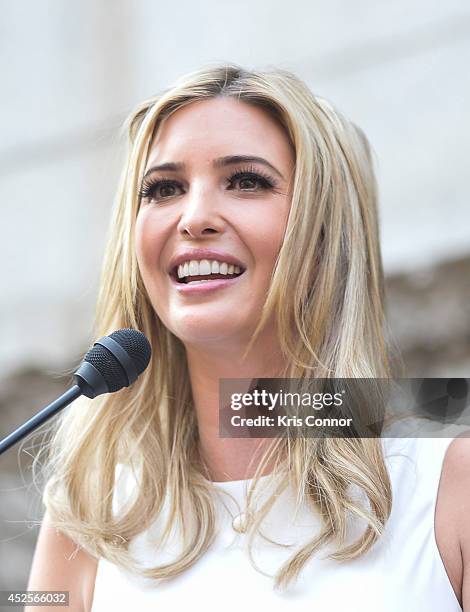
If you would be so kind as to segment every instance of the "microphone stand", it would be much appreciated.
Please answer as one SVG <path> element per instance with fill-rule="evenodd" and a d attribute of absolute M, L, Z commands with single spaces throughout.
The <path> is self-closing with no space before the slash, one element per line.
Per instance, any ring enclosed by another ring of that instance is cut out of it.
<path fill-rule="evenodd" d="M 79 386 L 75 384 L 61 396 L 47 406 L 2 440 L 0 442 L 0 454 L 6 451 L 17 442 L 26 436 L 54 415 L 60 410 L 67 406 L 81 395 L 83 392 Z"/>

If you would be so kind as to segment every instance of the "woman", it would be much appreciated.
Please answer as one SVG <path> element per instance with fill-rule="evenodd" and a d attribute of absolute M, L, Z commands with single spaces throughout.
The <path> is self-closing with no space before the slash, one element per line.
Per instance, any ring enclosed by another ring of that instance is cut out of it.
<path fill-rule="evenodd" d="M 96 316 L 97 337 L 126 326 L 142 330 L 151 341 L 154 359 L 136 384 L 116 394 L 76 405 L 62 416 L 51 445 L 44 501 L 47 511 L 37 546 L 28 589 L 70 590 L 71 610 L 135 609 L 146 610 L 196 603 L 206 609 L 269 606 L 271 610 L 457 610 L 470 605 L 470 522 L 463 511 L 470 506 L 470 448 L 466 439 L 320 438 L 218 438 L 219 380 L 224 378 L 389 377 L 393 374 L 384 329 L 384 286 L 379 241 L 376 185 L 368 142 L 361 131 L 287 71 L 249 72 L 233 64 L 203 68 L 182 78 L 162 94 L 143 103 L 129 119 L 130 148 L 122 180 L 106 256 Z"/>

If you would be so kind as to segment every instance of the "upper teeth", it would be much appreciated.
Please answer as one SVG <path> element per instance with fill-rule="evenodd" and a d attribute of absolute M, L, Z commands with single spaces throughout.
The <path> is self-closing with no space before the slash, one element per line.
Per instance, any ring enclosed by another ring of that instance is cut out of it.
<path fill-rule="evenodd" d="M 189 276 L 194 276 L 216 274 L 236 274 L 241 272 L 240 267 L 235 265 L 226 263 L 227 262 L 210 261 L 206 259 L 201 260 L 191 260 L 179 265 L 177 270 L 178 278 L 181 278 Z"/>

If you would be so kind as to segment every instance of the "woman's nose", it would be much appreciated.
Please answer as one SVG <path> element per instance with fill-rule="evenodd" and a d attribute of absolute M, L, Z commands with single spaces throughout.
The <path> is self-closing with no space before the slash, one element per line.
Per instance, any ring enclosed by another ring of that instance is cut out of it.
<path fill-rule="evenodd" d="M 194 237 L 209 233 L 222 232 L 224 224 L 220 214 L 220 208 L 217 195 L 214 192 L 214 188 L 204 187 L 200 187 L 194 190 L 184 198 L 184 204 L 180 219 L 178 223 L 178 231 L 181 233 L 188 233 Z"/>

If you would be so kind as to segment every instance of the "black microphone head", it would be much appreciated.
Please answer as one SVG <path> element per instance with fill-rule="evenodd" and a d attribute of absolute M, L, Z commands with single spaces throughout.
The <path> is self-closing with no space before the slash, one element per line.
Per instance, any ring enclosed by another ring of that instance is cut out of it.
<path fill-rule="evenodd" d="M 127 353 L 134 363 L 138 376 L 144 371 L 150 362 L 151 354 L 151 346 L 146 336 L 141 332 L 137 330 L 129 328 L 124 328 L 111 333 L 109 337 L 116 341 Z"/>
<path fill-rule="evenodd" d="M 75 379 L 83 394 L 91 398 L 104 393 L 108 393 L 117 391 L 132 384 L 148 365 L 151 357 L 151 347 L 149 341 L 142 332 L 127 327 L 98 340 L 85 356 L 81 365 L 75 374 Z"/>

